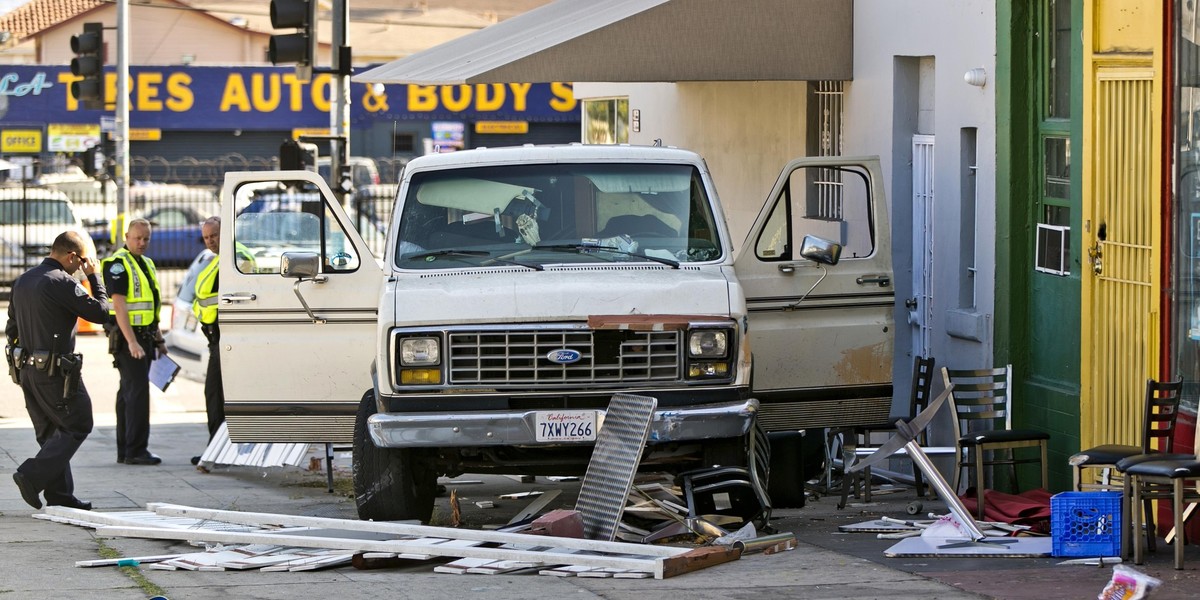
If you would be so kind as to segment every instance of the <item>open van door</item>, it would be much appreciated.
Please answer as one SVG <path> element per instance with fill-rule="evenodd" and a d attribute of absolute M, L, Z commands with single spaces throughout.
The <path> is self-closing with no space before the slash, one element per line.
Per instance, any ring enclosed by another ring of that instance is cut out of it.
<path fill-rule="evenodd" d="M 746 299 L 753 364 L 753 393 L 761 402 L 760 422 L 770 431 L 788 431 L 887 422 L 891 407 L 894 342 L 894 297 L 891 234 L 878 158 L 822 157 L 792 160 L 783 170 L 734 263 Z M 840 249 L 840 257 L 830 265 L 801 256 L 807 238 L 810 246 L 833 241 Z"/>
<path fill-rule="evenodd" d="M 308 171 L 227 173 L 222 192 L 219 291 L 220 352 L 228 429 L 233 442 L 351 442 L 356 411 L 363 392 L 372 386 L 371 367 L 375 355 L 377 310 L 384 268 L 319 175 Z"/>

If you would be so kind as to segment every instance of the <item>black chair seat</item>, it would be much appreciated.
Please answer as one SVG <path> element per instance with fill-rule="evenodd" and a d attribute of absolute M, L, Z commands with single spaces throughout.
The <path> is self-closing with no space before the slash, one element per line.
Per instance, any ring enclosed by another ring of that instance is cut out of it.
<path fill-rule="evenodd" d="M 1183 453 L 1155 453 L 1143 454 L 1139 454 L 1131 456 L 1119 460 L 1114 464 L 1118 471 L 1124 472 L 1136 465 L 1147 462 L 1168 461 L 1187 461 L 1195 459 L 1195 455 Z"/>
<path fill-rule="evenodd" d="M 959 438 L 960 444 L 964 446 L 973 446 L 982 444 L 1026 441 L 1048 440 L 1050 436 L 1045 432 L 1030 430 L 991 430 L 987 431 L 973 432 Z"/>
<path fill-rule="evenodd" d="M 1195 460 L 1195 455 L 1187 455 L 1193 460 L 1150 460 L 1132 465 L 1125 469 L 1125 473 L 1141 477 L 1155 477 L 1175 479 L 1200 477 L 1200 461 Z"/>
<path fill-rule="evenodd" d="M 1077 466 L 1098 465 L 1113 465 L 1122 459 L 1143 454 L 1143 450 L 1140 446 L 1115 444 L 1106 444 L 1087 449 L 1071 457 L 1070 464 Z"/>

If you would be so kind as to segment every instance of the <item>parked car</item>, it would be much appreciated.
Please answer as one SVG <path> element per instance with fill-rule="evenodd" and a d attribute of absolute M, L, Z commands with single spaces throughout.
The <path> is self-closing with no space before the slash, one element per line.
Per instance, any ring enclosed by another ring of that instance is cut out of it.
<path fill-rule="evenodd" d="M 208 360 L 208 351 L 207 340 L 199 328 L 199 324 L 192 312 L 192 303 L 194 296 L 194 284 L 199 273 L 214 254 L 204 248 L 192 261 L 177 292 L 172 306 L 173 310 L 170 326 L 164 337 L 169 354 L 181 368 L 181 373 L 192 380 L 201 381 L 205 379 Z"/>
<path fill-rule="evenodd" d="M 145 254 L 153 260 L 157 267 L 182 267 L 188 265 L 205 247 L 202 239 L 201 228 L 203 221 L 214 214 L 204 209 L 186 205 L 157 205 L 143 211 L 135 211 L 133 215 L 150 221 L 153 228 L 151 240 Z M 90 228 L 89 233 L 101 256 L 109 256 L 119 247 L 111 242 L 111 224 L 106 224 Z"/>
<path fill-rule="evenodd" d="M 23 272 L 38 264 L 49 255 L 51 245 L 57 236 L 67 230 L 75 230 L 85 238 L 85 244 L 90 240 L 71 201 L 60 191 L 37 188 L 6 187 L 0 189 L 0 286 L 9 286 Z"/>
<path fill-rule="evenodd" d="M 378 168 L 374 160 L 370 158 L 353 156 L 348 159 L 351 170 L 351 177 L 355 189 L 360 189 L 365 186 L 379 184 L 380 180 Z M 331 157 L 317 157 L 317 171 L 330 187 L 336 189 L 336 182 L 330 178 Z"/>

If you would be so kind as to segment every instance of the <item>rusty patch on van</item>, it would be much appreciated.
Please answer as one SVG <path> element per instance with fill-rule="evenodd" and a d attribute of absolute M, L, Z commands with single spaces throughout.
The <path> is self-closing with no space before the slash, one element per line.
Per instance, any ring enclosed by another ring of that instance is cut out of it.
<path fill-rule="evenodd" d="M 840 384 L 861 384 L 887 382 L 892 380 L 892 369 L 893 345 L 889 339 L 875 344 L 842 351 L 842 358 L 833 366 Z"/>

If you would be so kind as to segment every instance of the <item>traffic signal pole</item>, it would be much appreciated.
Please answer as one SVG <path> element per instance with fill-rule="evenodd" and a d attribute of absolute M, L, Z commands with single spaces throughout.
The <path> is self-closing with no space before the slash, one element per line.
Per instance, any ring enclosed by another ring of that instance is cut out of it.
<path fill-rule="evenodd" d="M 117 0 L 117 84 L 115 120 L 116 129 L 114 138 L 115 146 L 115 176 L 117 191 L 117 228 L 115 234 L 117 244 L 123 243 L 123 237 L 128 218 L 129 156 L 129 0 Z"/>
<path fill-rule="evenodd" d="M 339 201 L 344 204 L 346 195 L 352 189 L 346 189 L 347 184 L 352 186 L 353 179 L 344 175 L 348 173 L 350 104 L 349 100 L 351 60 L 347 39 L 347 33 L 349 22 L 348 8 L 349 0 L 334 0 L 332 4 L 332 30 L 333 34 L 332 55 L 332 67 L 335 85 L 333 86 L 335 98 L 334 109 L 330 116 L 331 126 L 331 134 L 338 140 L 332 143 L 330 177 L 332 185 Z"/>

